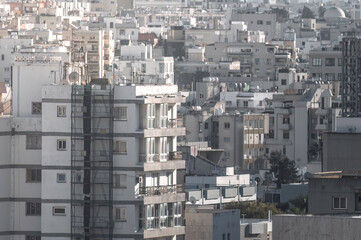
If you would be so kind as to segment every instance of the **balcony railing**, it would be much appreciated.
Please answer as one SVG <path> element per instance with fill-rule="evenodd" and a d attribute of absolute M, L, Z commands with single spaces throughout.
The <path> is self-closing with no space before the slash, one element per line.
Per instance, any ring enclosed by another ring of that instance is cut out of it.
<path fill-rule="evenodd" d="M 140 187 L 139 190 L 139 195 L 150 196 L 167 194 L 172 193 L 179 193 L 183 192 L 183 188 L 181 184 L 177 184 L 179 185 L 170 185 L 160 186 L 144 187 Z"/>
<path fill-rule="evenodd" d="M 183 127 L 182 123 L 182 119 L 169 119 L 168 122 L 168 128 L 178 128 Z"/>
<path fill-rule="evenodd" d="M 180 151 L 176 151 L 172 152 L 169 152 L 169 154 L 165 153 L 158 154 L 141 154 L 139 158 L 139 162 L 143 163 L 146 162 L 158 162 L 169 161 L 178 160 L 182 160 L 182 152 Z"/>

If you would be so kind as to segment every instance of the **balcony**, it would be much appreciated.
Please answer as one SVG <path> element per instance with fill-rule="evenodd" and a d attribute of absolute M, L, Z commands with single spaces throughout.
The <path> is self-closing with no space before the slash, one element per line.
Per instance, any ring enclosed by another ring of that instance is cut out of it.
<path fill-rule="evenodd" d="M 279 127 L 280 130 L 290 130 L 291 129 L 291 125 L 286 123 L 282 124 L 280 124 Z"/>
<path fill-rule="evenodd" d="M 328 109 L 317 109 L 315 113 L 317 114 L 315 115 L 327 115 L 329 111 Z"/>
<path fill-rule="evenodd" d="M 167 194 L 172 193 L 179 193 L 183 192 L 183 189 L 181 184 L 177 184 L 179 185 L 170 185 L 160 186 L 144 187 L 140 187 L 139 190 L 139 195 L 146 196 L 151 196 Z"/>

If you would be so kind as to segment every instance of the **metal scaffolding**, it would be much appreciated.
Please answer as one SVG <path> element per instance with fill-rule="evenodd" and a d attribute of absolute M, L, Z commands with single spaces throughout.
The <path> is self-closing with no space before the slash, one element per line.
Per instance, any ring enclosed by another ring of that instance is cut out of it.
<path fill-rule="evenodd" d="M 75 85 L 72 86 L 71 138 L 72 147 L 71 158 L 71 239 L 77 240 L 104 239 L 112 239 L 113 233 L 113 166 L 113 113 L 114 95 L 112 85 L 92 85 L 88 84 L 83 86 Z"/>
<path fill-rule="evenodd" d="M 342 53 L 343 57 L 342 70 L 342 82 L 341 86 L 342 100 L 342 115 L 345 117 L 359 117 L 361 114 L 361 39 L 357 37 L 344 37 L 342 41 Z"/>

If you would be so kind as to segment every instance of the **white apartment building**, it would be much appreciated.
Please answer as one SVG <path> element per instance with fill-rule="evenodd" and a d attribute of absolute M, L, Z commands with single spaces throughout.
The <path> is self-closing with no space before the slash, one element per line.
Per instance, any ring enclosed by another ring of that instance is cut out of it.
<path fill-rule="evenodd" d="M 93 82 L 89 85 L 69 85 L 62 75 L 62 65 L 67 61 L 53 54 L 38 53 L 33 58 L 20 54 L 15 58 L 13 76 L 13 116 L 0 116 L 0 151 L 2 155 L 0 162 L 0 231 L 1 239 L 111 239 L 175 239 L 184 234 L 183 213 L 185 194 L 182 189 L 181 173 L 185 168 L 185 162 L 176 150 L 177 137 L 185 134 L 185 129 L 177 124 L 177 106 L 186 99 L 178 93 L 177 86 L 172 84 L 144 85 L 110 85 L 104 79 Z"/>

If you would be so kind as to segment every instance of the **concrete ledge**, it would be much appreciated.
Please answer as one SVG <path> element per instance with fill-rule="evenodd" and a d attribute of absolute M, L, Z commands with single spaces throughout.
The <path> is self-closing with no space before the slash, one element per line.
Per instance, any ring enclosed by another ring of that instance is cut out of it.
<path fill-rule="evenodd" d="M 145 196 L 144 199 L 144 205 L 157 204 L 163 203 L 180 202 L 184 202 L 185 200 L 185 193 L 170 193 L 166 194 L 149 196 Z"/>
<path fill-rule="evenodd" d="M 159 162 L 148 162 L 144 163 L 144 171 L 155 171 L 168 170 L 181 169 L 185 169 L 186 167 L 185 163 L 186 164 L 185 160 L 167 160 L 169 161 Z"/>
<path fill-rule="evenodd" d="M 181 226 L 177 227 L 172 227 L 156 229 L 148 230 L 144 230 L 144 239 L 155 238 L 165 237 L 169 236 L 180 235 L 184 235 L 185 233 L 185 228 L 184 226 Z"/>

